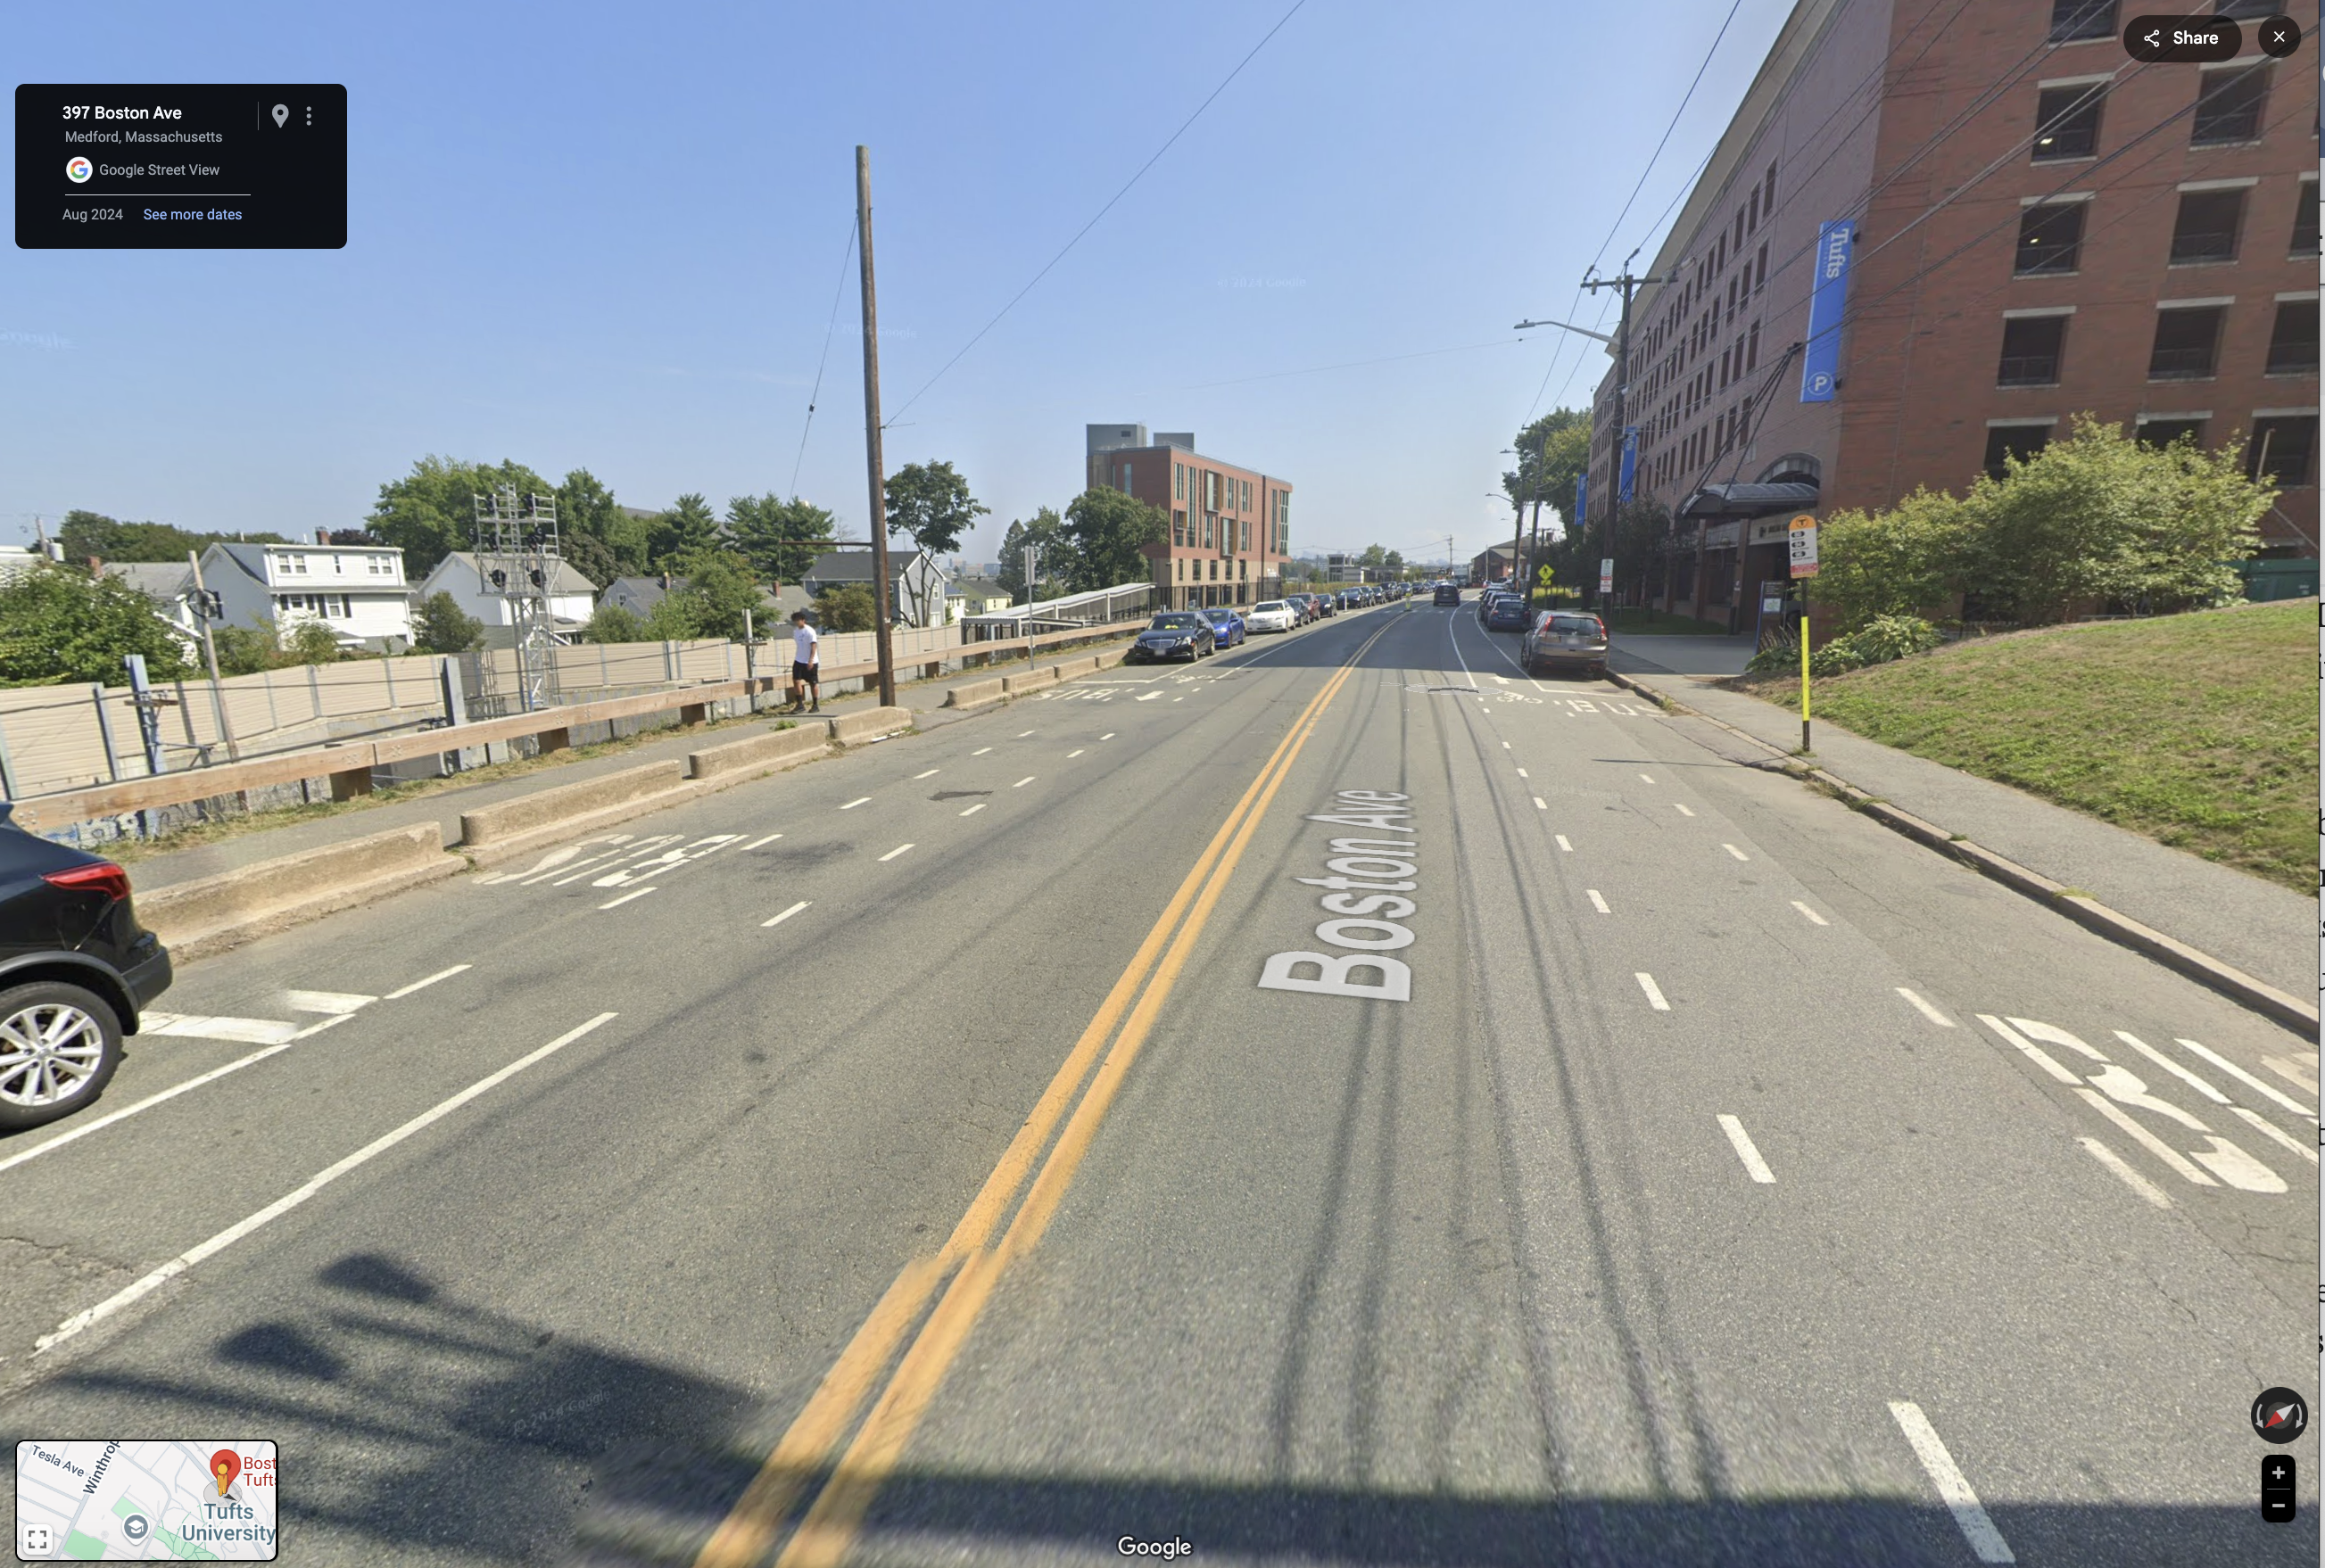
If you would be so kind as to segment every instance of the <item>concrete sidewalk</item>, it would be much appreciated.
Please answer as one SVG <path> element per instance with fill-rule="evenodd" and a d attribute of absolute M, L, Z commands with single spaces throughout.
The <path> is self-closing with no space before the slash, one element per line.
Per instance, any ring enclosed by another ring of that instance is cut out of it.
<path fill-rule="evenodd" d="M 1814 723 L 1815 764 L 1869 794 L 2107 904 L 2119 912 L 2302 999 L 2315 996 L 2319 979 L 2313 965 L 2318 900 L 2017 790 L 1870 741 L 1820 718 Z M 1790 753 L 1801 742 L 1797 713 L 1719 686 L 1716 671 L 1681 675 L 1626 652 L 1646 638 L 1617 643 L 1612 667 L 1678 703 Z M 1659 642 L 1728 640 L 1660 639 Z"/>

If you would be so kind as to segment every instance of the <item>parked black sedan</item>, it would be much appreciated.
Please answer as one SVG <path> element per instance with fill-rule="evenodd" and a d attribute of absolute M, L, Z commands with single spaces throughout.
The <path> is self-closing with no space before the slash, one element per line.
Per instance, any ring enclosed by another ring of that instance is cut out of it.
<path fill-rule="evenodd" d="M 142 1009 L 168 987 L 173 975 L 167 949 L 135 920 L 127 873 L 110 861 L 32 835 L 7 820 L 12 807 L 0 801 L 0 1133 L 31 1128 L 71 1114 L 97 1100 L 117 1068 L 124 1035 L 137 1033 Z"/>
<path fill-rule="evenodd" d="M 1125 655 L 1125 663 L 1166 661 L 1183 658 L 1193 661 L 1215 652 L 1216 635 L 1210 621 L 1197 610 L 1158 613 Z"/>

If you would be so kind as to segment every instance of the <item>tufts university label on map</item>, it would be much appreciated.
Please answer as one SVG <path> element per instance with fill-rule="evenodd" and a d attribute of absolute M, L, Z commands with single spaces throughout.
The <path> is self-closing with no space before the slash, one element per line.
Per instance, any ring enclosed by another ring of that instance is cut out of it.
<path fill-rule="evenodd" d="M 15 1548 L 19 1559 L 71 1561 L 143 1559 L 273 1561 L 278 1554 L 276 1445 L 272 1442 L 207 1438 L 202 1440 L 22 1441 L 15 1447 Z"/>

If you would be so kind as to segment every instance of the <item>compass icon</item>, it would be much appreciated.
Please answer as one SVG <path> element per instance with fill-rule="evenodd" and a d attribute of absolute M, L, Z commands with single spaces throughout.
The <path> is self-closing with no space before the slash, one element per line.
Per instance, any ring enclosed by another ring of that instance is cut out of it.
<path fill-rule="evenodd" d="M 2281 1444 L 2295 1441 L 2305 1430 L 2309 1412 L 2304 1398 L 2297 1392 L 2281 1386 L 2264 1390 L 2253 1403 L 2250 1417 L 2254 1432 L 2265 1442 Z"/>

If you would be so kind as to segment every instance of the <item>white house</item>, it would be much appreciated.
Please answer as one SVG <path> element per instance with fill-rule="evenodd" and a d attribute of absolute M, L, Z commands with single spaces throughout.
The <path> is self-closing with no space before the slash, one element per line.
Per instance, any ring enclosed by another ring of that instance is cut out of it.
<path fill-rule="evenodd" d="M 199 651 L 202 625 L 196 616 L 192 598 L 193 586 L 191 564 L 183 561 L 157 563 L 130 562 L 102 562 L 102 574 L 139 590 L 153 603 L 156 613 L 173 630 L 190 650 Z"/>
<path fill-rule="evenodd" d="M 890 550 L 891 613 L 899 623 L 925 627 L 947 623 L 947 581 L 936 559 L 922 549 L 908 548 Z M 871 586 L 873 557 L 867 549 L 829 552 L 818 558 L 801 582 L 811 596 L 820 595 L 826 588 L 852 586 Z"/>
<path fill-rule="evenodd" d="M 483 565 L 473 552 L 453 551 L 438 563 L 416 590 L 414 604 L 422 603 L 439 592 L 449 593 L 463 612 L 484 623 L 488 645 L 505 645 L 513 623 L 508 602 L 485 576 Z M 570 637 L 588 623 L 596 606 L 597 586 L 569 563 L 559 560 L 546 587 L 553 628 L 560 637 Z M 504 634 L 496 638 L 496 628 Z"/>
<path fill-rule="evenodd" d="M 377 652 L 407 652 L 413 640 L 410 599 L 401 549 L 388 546 L 213 543 L 200 558 L 206 587 L 219 595 L 226 625 L 255 625 L 270 617 L 285 632 L 299 620 L 314 620 L 326 626 L 345 648 Z"/>

